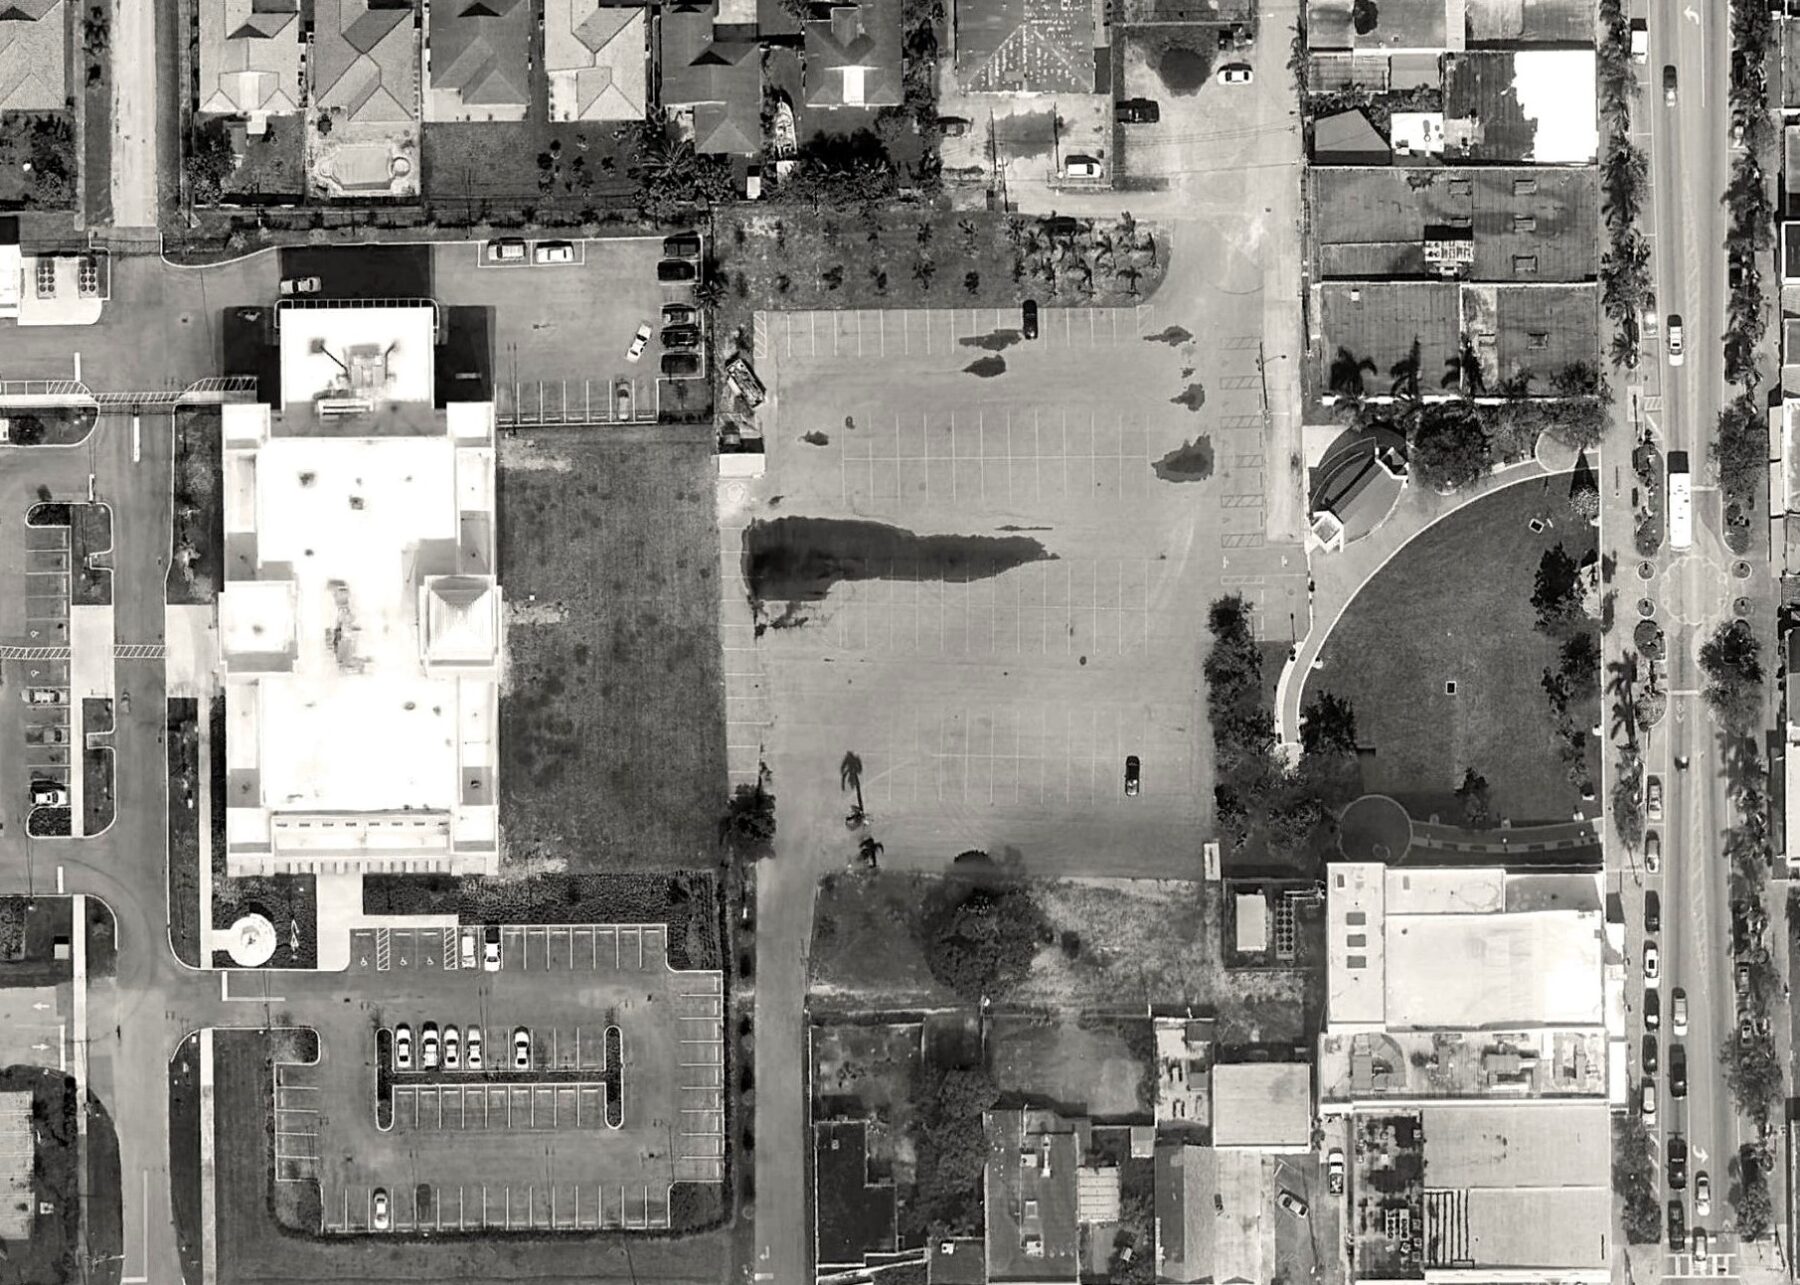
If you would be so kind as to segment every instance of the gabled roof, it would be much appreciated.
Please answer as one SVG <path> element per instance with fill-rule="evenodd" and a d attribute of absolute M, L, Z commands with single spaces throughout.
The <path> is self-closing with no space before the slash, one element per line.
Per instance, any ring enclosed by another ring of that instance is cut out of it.
<path fill-rule="evenodd" d="M 316 0 L 312 61 L 314 98 L 321 108 L 340 108 L 351 121 L 391 122 L 416 119 L 418 95 L 418 51 L 413 2 L 403 0 Z"/>
<path fill-rule="evenodd" d="M 805 30 L 807 104 L 815 107 L 858 106 L 894 106 L 902 103 L 902 16 L 898 0 L 857 0 L 833 5 L 827 18 L 808 21 Z"/>
<path fill-rule="evenodd" d="M 0 110 L 37 111 L 62 109 L 67 98 L 65 11 L 63 0 L 4 0 L 0 5 Z"/>
<path fill-rule="evenodd" d="M 664 105 L 693 108 L 695 150 L 701 154 L 753 154 L 760 150 L 761 72 L 760 49 L 754 40 L 715 37 L 716 4 L 679 3 L 666 9 L 660 26 Z"/>
<path fill-rule="evenodd" d="M 457 119 L 467 114 L 466 108 L 513 108 L 522 113 L 529 105 L 529 50 L 531 7 L 525 0 L 437 0 L 429 14 L 431 118 L 440 120 Z"/>
<path fill-rule="evenodd" d="M 299 112 L 300 108 L 301 25 L 298 0 L 202 0 L 199 12 L 199 111 L 233 114 Z"/>
<path fill-rule="evenodd" d="M 644 118 L 648 101 L 648 59 L 645 11 L 639 8 L 604 7 L 596 0 L 546 0 L 545 35 L 545 64 L 550 83 L 550 116 L 556 120 L 623 120 Z"/>
<path fill-rule="evenodd" d="M 955 7 L 956 74 L 966 91 L 1093 93 L 1095 81 L 1094 54 L 1095 40 L 1093 6 L 1080 0 L 966 0 Z"/>

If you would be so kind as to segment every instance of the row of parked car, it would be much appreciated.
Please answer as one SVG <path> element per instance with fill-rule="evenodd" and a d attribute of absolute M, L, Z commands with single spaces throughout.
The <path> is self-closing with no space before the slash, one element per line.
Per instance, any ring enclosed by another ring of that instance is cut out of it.
<path fill-rule="evenodd" d="M 474 1024 L 460 1030 L 457 1024 L 446 1024 L 441 1030 L 436 1022 L 425 1022 L 420 1028 L 415 1062 L 414 1033 L 409 1025 L 402 1023 L 393 1027 L 393 1065 L 396 1072 L 448 1070 L 477 1072 L 492 1069 L 529 1070 L 531 1063 L 532 1038 L 528 1027 L 518 1026 L 512 1032 L 510 1069 L 503 1064 L 486 1065 L 482 1027 Z"/>

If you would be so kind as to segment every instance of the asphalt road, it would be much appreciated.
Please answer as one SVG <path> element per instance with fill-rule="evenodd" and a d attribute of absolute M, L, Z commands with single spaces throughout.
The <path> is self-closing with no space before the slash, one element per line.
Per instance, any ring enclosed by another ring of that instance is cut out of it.
<path fill-rule="evenodd" d="M 1697 654 L 1701 642 L 1730 614 L 1733 593 L 1756 592 L 1756 584 L 1732 580 L 1733 556 L 1724 543 L 1721 495 L 1712 481 L 1711 452 L 1717 418 L 1725 397 L 1722 351 L 1726 295 L 1724 244 L 1728 224 L 1720 199 L 1728 180 L 1730 115 L 1728 100 L 1729 27 L 1726 6 L 1656 0 L 1647 8 L 1652 47 L 1635 116 L 1638 139 L 1650 155 L 1651 200 L 1643 219 L 1651 241 L 1660 330 L 1638 373 L 1645 417 L 1668 451 L 1687 451 L 1694 477 L 1694 544 L 1686 553 L 1664 546 L 1647 593 L 1656 598 L 1669 645 L 1669 711 L 1647 740 L 1647 772 L 1662 779 L 1665 795 L 1662 871 L 1643 878 L 1662 893 L 1662 1065 L 1658 1077 L 1658 1156 L 1676 1134 L 1687 1140 L 1689 1176 L 1685 1191 L 1661 1190 L 1661 1203 L 1680 1198 L 1689 1228 L 1706 1227 L 1716 1266 L 1737 1273 L 1743 1266 L 1730 1227 L 1727 1168 L 1743 1132 L 1717 1053 L 1736 1026 L 1730 974 L 1728 864 L 1721 858 L 1722 836 L 1732 820 L 1716 725 L 1705 706 Z M 1672 1094 L 1670 1052 L 1678 1043 L 1686 1048 L 1688 1087 L 1682 1099 Z M 1685 356 L 1681 366 L 1670 365 L 1666 339 L 1671 315 L 1682 318 Z M 1660 1274 L 1674 1277 L 1696 1270 L 1681 1246 L 1667 1246 Z M 1712 1178 L 1712 1211 L 1705 1219 L 1694 1216 L 1694 1174 Z M 1687 1031 L 1677 1036 L 1672 1018 L 1676 990 L 1686 992 Z M 1612 529 L 1615 542 L 1629 539 L 1629 506 Z M 1666 100 L 1664 66 L 1675 67 L 1675 102 Z M 1634 927 L 1641 930 L 1641 897 L 1627 897 Z M 1639 592 L 1640 582 L 1626 572 L 1627 593 Z M 1641 977 L 1641 937 L 1631 947 Z M 1620 567 L 1637 562 L 1626 549 Z"/>

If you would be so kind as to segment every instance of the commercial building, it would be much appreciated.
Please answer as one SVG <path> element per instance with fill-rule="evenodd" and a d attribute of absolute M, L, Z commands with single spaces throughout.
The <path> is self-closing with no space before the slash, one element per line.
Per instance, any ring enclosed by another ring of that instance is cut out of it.
<path fill-rule="evenodd" d="M 1263 1248 L 1272 1206 L 1263 1158 L 1253 1153 L 1219 1151 L 1207 1146 L 1166 1142 L 1156 1148 L 1154 1159 L 1156 1271 L 1157 1281 L 1252 1285 L 1270 1279 L 1265 1270 Z"/>
<path fill-rule="evenodd" d="M 1212 1102 L 1213 1142 L 1215 1149 L 1273 1153 L 1303 1152 L 1310 1148 L 1312 1136 L 1312 1104 L 1311 1067 L 1303 1063 L 1220 1063 L 1213 1066 L 1211 1088 Z"/>
<path fill-rule="evenodd" d="M 1090 1129 L 1087 1119 L 1067 1119 L 1050 1110 L 1032 1108 L 984 1112 L 984 1127 L 989 1153 L 984 1167 L 985 1247 L 987 1282 L 1017 1285 L 1075 1284 L 1081 1277 L 1081 1226 L 1117 1222 L 1120 1209 L 1120 1180 L 1117 1166 L 1097 1164 L 1088 1156 Z"/>
<path fill-rule="evenodd" d="M 420 305 L 284 307 L 280 314 L 279 404 L 224 407 L 225 585 L 219 604 L 228 731 L 227 869 L 233 875 L 345 870 L 494 873 L 498 862 L 499 681 L 504 613 L 495 570 L 495 428 L 491 403 L 433 404 L 436 307 Z"/>

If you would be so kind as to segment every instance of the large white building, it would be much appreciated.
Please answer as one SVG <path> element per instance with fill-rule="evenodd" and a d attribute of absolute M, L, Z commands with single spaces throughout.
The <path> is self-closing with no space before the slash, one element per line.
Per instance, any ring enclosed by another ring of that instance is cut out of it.
<path fill-rule="evenodd" d="M 219 611 L 228 725 L 227 869 L 233 875 L 341 870 L 494 873 L 498 859 L 498 699 L 504 611 L 496 575 L 495 430 L 491 403 L 433 404 L 437 308 L 423 303 L 393 306 L 324 305 L 283 308 L 280 315 L 280 405 L 226 405 L 224 449 L 226 580 Z"/>

